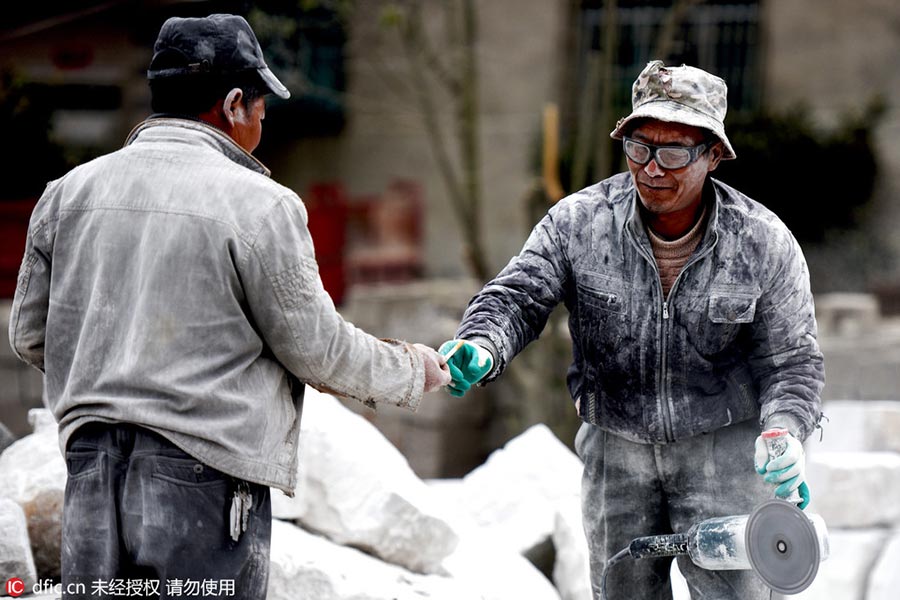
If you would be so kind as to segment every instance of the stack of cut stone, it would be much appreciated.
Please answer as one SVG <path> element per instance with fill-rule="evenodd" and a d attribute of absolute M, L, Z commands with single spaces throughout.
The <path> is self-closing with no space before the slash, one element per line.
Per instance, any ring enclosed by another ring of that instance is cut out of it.
<path fill-rule="evenodd" d="M 368 421 L 344 407 L 338 400 L 310 389 L 305 406 L 297 494 L 292 498 L 273 491 L 272 557 L 269 584 L 269 599 L 340 600 L 436 599 L 457 600 L 590 600 L 587 554 L 579 504 L 581 462 L 545 426 L 532 427 L 492 454 L 486 462 L 461 479 L 424 482 L 414 474 L 405 457 Z M 830 402 L 824 406 L 829 420 L 822 443 L 815 437 L 807 443 L 809 480 L 813 501 L 808 510 L 821 514 L 830 529 L 831 553 L 811 587 L 796 597 L 806 600 L 883 600 L 895 598 L 900 585 L 900 451 L 900 402 Z M 0 457 L 0 574 L 22 578 L 30 590 L 35 582 L 58 577 L 61 511 L 67 470 L 58 449 L 55 423 L 45 410 L 34 410 L 29 417 L 35 432 L 10 445 Z M 675 599 L 687 598 L 683 581 L 676 579 Z"/>
<path fill-rule="evenodd" d="M 578 505 L 581 463 L 545 426 L 535 426 L 515 438 L 464 479 L 426 483 L 415 475 L 405 458 L 374 426 L 332 397 L 309 389 L 304 408 L 298 486 L 293 499 L 273 490 L 273 522 L 269 598 L 273 600 L 387 600 L 391 599 L 502 600 L 576 600 L 590 597 L 585 546 Z M 35 432 L 13 443 L 0 456 L 0 538 L 0 570 L 6 577 L 20 577 L 30 591 L 37 581 L 58 578 L 62 503 L 67 471 L 59 450 L 55 423 L 46 410 L 36 409 L 29 415 Z"/>
<path fill-rule="evenodd" d="M 308 389 L 301 434 L 298 493 L 291 499 L 277 492 L 273 496 L 274 523 L 269 591 L 270 600 L 305 598 L 320 600 L 386 600 L 396 598 L 431 598 L 448 600 L 526 598 L 555 600 L 560 597 L 552 584 L 523 556 L 476 524 L 455 495 L 458 487 L 430 486 L 415 475 L 404 457 L 370 423 L 329 396 Z M 563 448 L 565 459 L 579 461 L 558 440 L 541 438 Z M 576 473 L 569 487 L 577 489 L 579 479 Z M 523 502 L 539 492 L 535 490 L 523 495 Z"/>
<path fill-rule="evenodd" d="M 828 526 L 830 542 L 830 557 L 821 563 L 817 578 L 806 591 L 791 597 L 806 600 L 894 600 L 900 593 L 900 497 L 900 401 L 832 401 L 825 402 L 822 439 L 816 434 L 806 442 L 807 478 L 811 492 L 811 502 L 806 511 L 820 514 Z"/>

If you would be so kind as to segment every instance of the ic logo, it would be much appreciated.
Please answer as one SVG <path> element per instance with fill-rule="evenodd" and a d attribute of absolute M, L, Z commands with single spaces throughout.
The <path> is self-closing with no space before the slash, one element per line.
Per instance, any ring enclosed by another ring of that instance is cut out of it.
<path fill-rule="evenodd" d="M 5 586 L 6 594 L 12 597 L 18 597 L 22 595 L 25 591 L 25 584 L 23 580 L 19 578 L 13 578 L 8 579 Z"/>

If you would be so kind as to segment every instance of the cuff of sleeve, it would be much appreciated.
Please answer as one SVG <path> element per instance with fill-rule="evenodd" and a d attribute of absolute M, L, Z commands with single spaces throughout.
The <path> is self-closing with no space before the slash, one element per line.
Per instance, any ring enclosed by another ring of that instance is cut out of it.
<path fill-rule="evenodd" d="M 405 349 L 410 359 L 412 371 L 412 375 L 411 384 L 406 395 L 397 405 L 408 409 L 416 413 L 424 394 L 425 380 L 425 366 L 418 352 L 409 343 L 404 343 Z"/>
<path fill-rule="evenodd" d="M 763 430 L 775 428 L 784 428 L 788 430 L 790 434 L 801 441 L 803 441 L 802 434 L 802 425 L 799 419 L 788 413 L 774 413 L 767 418 L 764 423 Z"/>
<path fill-rule="evenodd" d="M 497 368 L 499 353 L 491 340 L 485 337 L 479 336 L 474 336 L 465 340 L 479 346 L 489 353 L 492 361 L 490 370 L 483 376 L 478 385 L 483 385 L 493 378 L 492 377 Z"/>

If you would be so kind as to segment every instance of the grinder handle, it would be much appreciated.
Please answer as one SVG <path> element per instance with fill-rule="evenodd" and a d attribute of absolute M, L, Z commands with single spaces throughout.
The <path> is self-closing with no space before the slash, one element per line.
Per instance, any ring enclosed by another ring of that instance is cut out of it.
<path fill-rule="evenodd" d="M 649 557 L 667 557 L 683 555 L 688 553 L 688 535 L 683 533 L 678 533 L 674 534 L 650 536 L 637 538 L 631 541 L 628 548 L 628 551 L 632 558 L 637 559 Z"/>

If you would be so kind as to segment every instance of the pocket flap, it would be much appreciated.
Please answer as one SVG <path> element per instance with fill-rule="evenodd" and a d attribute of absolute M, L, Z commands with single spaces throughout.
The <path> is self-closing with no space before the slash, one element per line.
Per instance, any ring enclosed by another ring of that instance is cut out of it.
<path fill-rule="evenodd" d="M 711 321 L 717 323 L 749 323 L 754 320 L 755 314 L 756 298 L 749 296 L 741 296 L 714 294 L 710 297 L 708 314 Z"/>

